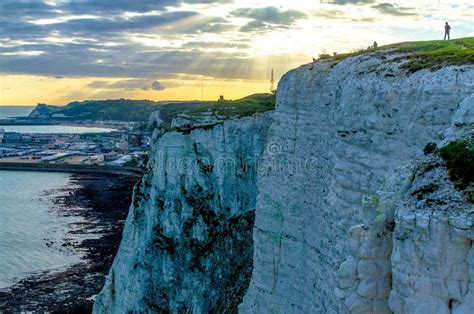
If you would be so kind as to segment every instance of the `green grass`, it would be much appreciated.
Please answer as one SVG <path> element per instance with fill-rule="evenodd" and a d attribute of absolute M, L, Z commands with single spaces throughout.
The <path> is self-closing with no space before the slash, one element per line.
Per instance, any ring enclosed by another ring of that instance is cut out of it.
<path fill-rule="evenodd" d="M 474 141 L 458 140 L 450 143 L 439 150 L 440 156 L 445 160 L 451 180 L 457 183 L 456 185 L 460 188 L 464 188 L 474 182 Z"/>
<path fill-rule="evenodd" d="M 232 117 L 236 116 L 240 117 L 252 115 L 256 113 L 266 112 L 275 108 L 275 95 L 271 94 L 254 94 L 238 100 L 219 102 L 213 102 L 210 106 L 202 108 L 198 108 L 189 112 L 190 115 L 199 116 L 206 112 L 211 111 L 215 114 L 226 117 Z"/>
<path fill-rule="evenodd" d="M 438 70 L 446 66 L 470 64 L 474 64 L 474 37 L 468 37 L 459 39 L 447 40 L 443 40 L 416 42 L 407 42 L 388 45 L 379 47 L 375 49 L 360 50 L 355 52 L 337 55 L 328 59 L 336 61 L 340 61 L 346 58 L 366 54 L 373 54 L 380 57 L 385 57 L 390 54 L 405 54 L 388 62 L 396 62 L 407 61 L 401 66 L 409 73 L 413 73 L 423 69 L 434 71 Z"/>
<path fill-rule="evenodd" d="M 390 53 L 406 53 L 409 55 L 405 58 L 403 57 L 397 58 L 393 61 L 400 61 L 404 59 L 409 60 L 402 67 L 410 73 L 413 73 L 419 70 L 426 69 L 434 71 L 450 65 L 474 64 L 474 37 L 445 41 L 441 40 L 435 41 L 421 42 L 405 43 L 388 46 L 386 47 L 395 49 Z"/>
<path fill-rule="evenodd" d="M 67 106 L 61 107 L 51 106 L 39 103 L 35 111 L 42 112 L 45 117 L 51 117 L 52 114 L 63 114 L 67 117 L 60 118 L 63 120 L 112 120 L 136 122 L 145 124 L 153 111 L 160 110 L 162 119 L 165 121 L 165 127 L 169 126 L 173 118 L 180 113 L 186 114 L 191 117 L 199 118 L 206 112 L 212 112 L 212 114 L 221 116 L 225 119 L 247 116 L 260 112 L 264 112 L 275 108 L 275 95 L 271 94 L 254 94 L 235 101 L 226 101 L 222 102 L 212 101 L 197 101 L 185 102 L 163 103 L 145 100 L 130 100 L 126 99 L 106 100 L 88 100 L 81 102 L 71 102 Z"/>
<path fill-rule="evenodd" d="M 203 114 L 212 113 L 212 116 L 219 116 L 223 120 L 248 116 L 258 113 L 274 110 L 275 106 L 275 94 L 254 94 L 238 100 L 229 100 L 221 102 L 214 101 L 212 102 L 200 102 L 178 103 L 170 103 L 160 107 L 160 115 L 164 122 L 163 125 L 166 128 L 170 126 L 173 118 L 179 114 L 184 114 L 193 119 L 199 119 L 205 115 Z"/>

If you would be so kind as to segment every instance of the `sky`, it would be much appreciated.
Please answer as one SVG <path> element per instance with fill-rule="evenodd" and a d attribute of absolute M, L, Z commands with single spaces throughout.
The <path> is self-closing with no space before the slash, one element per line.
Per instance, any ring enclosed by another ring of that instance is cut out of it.
<path fill-rule="evenodd" d="M 473 1 L 421 0 L 402 1 L 378 0 L 168 0 L 0 0 L 0 105 L 33 105 L 40 103 L 63 105 L 76 100 L 122 98 L 160 100 L 214 100 L 223 95 L 228 99 L 236 99 L 253 93 L 270 91 L 270 70 L 274 68 L 276 81 L 290 69 L 309 62 L 321 53 L 348 52 L 367 47 L 375 40 L 381 45 L 406 41 L 442 39 L 445 21 L 449 21 L 454 38 L 474 36 L 474 5 Z"/>

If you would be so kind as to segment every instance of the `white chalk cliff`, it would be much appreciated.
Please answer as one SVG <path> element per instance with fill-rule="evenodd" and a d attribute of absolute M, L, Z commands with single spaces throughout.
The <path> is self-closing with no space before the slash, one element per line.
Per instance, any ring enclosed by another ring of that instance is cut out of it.
<path fill-rule="evenodd" d="M 461 313 L 472 313 L 474 296 L 473 205 L 450 182 L 445 168 L 437 155 L 424 156 L 423 148 L 429 143 L 436 143 L 440 147 L 458 136 L 469 137 L 471 133 L 459 133 L 474 123 L 474 65 L 444 67 L 436 71 L 422 70 L 408 75 L 397 62 L 371 55 L 361 55 L 338 62 L 326 61 L 303 66 L 286 73 L 279 83 L 276 112 L 229 121 L 210 127 L 201 127 L 185 132 L 167 132 L 155 131 L 148 172 L 136 190 L 120 248 L 105 285 L 94 307 L 95 313 L 157 312 L 161 311 L 202 313 L 210 311 L 223 312 L 237 309 L 244 313 Z M 238 170 L 230 172 L 216 166 L 216 160 L 232 159 Z M 186 166 L 166 166 L 186 159 Z M 436 190 L 422 190 L 432 183 Z M 245 162 L 251 157 L 254 163 Z"/>
<path fill-rule="evenodd" d="M 305 66 L 291 71 L 280 80 L 277 97 L 277 107 L 268 140 L 281 148 L 277 155 L 272 156 L 279 160 L 294 160 L 297 164 L 312 159 L 313 169 L 284 172 L 277 168 L 259 174 L 256 218 L 254 230 L 254 263 L 251 283 L 240 310 L 245 313 L 329 313 L 345 311 L 344 301 L 337 298 L 338 269 L 348 254 L 351 245 L 346 233 L 351 226 L 365 221 L 370 214 L 364 214 L 363 199 L 373 195 L 382 184 L 400 167 L 423 155 L 423 147 L 430 142 L 439 143 L 444 137 L 443 132 L 451 126 L 453 117 L 461 105 L 473 108 L 474 66 L 447 67 L 435 72 L 424 70 L 408 75 L 395 63 L 369 56 L 360 56 L 337 63 L 325 62 Z M 381 298 L 381 309 L 388 311 L 386 301 L 392 288 L 387 281 L 388 287 L 380 286 L 380 295 L 366 297 Z M 372 264 L 364 271 L 375 272 L 377 277 L 391 276 L 390 270 L 371 268 Z M 380 313 L 379 308 L 364 307 L 361 312 Z M 394 293 L 393 311 L 401 311 Z M 396 282 L 407 278 L 401 275 L 394 282 L 395 288 L 403 286 Z M 392 252 L 375 251 L 380 256 L 390 256 Z M 423 262 L 412 266 L 423 268 Z M 345 302 L 351 307 L 351 299 Z M 467 115 L 472 118 L 472 110 Z M 410 297 L 417 299 L 416 293 Z M 394 268 L 402 267 L 395 263 Z"/>
<path fill-rule="evenodd" d="M 252 231 L 255 209 L 257 158 L 261 155 L 266 139 L 267 130 L 271 120 L 271 114 L 267 113 L 191 129 L 165 131 L 160 127 L 163 121 L 157 111 L 150 122 L 156 126 L 148 169 L 140 184 L 135 187 L 133 201 L 123 234 L 123 239 L 105 285 L 94 306 L 94 313 L 188 312 L 205 313 L 211 310 L 223 312 L 237 308 L 248 285 L 251 273 L 252 247 Z"/>

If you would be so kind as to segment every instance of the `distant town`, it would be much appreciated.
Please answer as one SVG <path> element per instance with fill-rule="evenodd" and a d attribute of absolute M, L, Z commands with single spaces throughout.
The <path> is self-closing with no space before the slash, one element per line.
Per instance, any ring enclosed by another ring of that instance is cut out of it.
<path fill-rule="evenodd" d="M 46 133 L 28 133 L 6 132 L 4 128 L 0 126 L 0 162 L 56 163 L 78 165 L 83 165 L 138 166 L 146 153 L 149 142 L 149 134 L 126 129 L 116 130 L 106 133 L 94 133 L 76 134 L 60 133 L 56 134 Z"/>
<path fill-rule="evenodd" d="M 152 134 L 152 129 L 157 128 L 186 132 L 193 127 L 214 125 L 221 123 L 230 117 L 240 117 L 275 109 L 275 94 L 256 94 L 234 101 L 225 100 L 222 95 L 217 101 L 166 102 L 161 103 L 144 100 L 128 100 L 124 99 L 97 101 L 72 102 L 64 106 L 52 106 L 39 103 L 28 116 L 0 119 L 0 169 L 22 170 L 26 168 L 34 170 L 52 170 L 65 171 L 72 170 L 103 171 L 112 170 L 140 172 L 146 163 L 148 150 Z M 154 111 L 159 115 L 152 115 Z"/>
<path fill-rule="evenodd" d="M 122 121 L 64 120 L 58 120 L 51 117 L 37 116 L 39 110 L 35 109 L 29 117 L 5 119 L 0 119 L 0 167 L 4 168 L 10 165 L 25 166 L 37 165 L 38 169 L 42 165 L 85 166 L 98 166 L 140 168 L 144 164 L 151 136 L 151 132 L 139 127 L 141 123 Z M 32 127 L 41 127 L 33 132 L 29 131 Z M 50 128 L 55 128 L 55 132 L 51 132 Z"/>

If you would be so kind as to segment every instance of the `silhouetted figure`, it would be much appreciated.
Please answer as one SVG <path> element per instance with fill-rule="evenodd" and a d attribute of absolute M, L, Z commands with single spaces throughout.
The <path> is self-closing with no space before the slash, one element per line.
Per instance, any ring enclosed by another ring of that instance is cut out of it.
<path fill-rule="evenodd" d="M 445 31 L 444 40 L 446 40 L 446 37 L 449 41 L 450 39 L 450 32 L 451 28 L 449 24 L 448 23 L 447 21 L 445 24 Z"/>
<path fill-rule="evenodd" d="M 374 40 L 373 47 L 375 50 L 378 46 L 378 43 L 375 41 Z"/>

